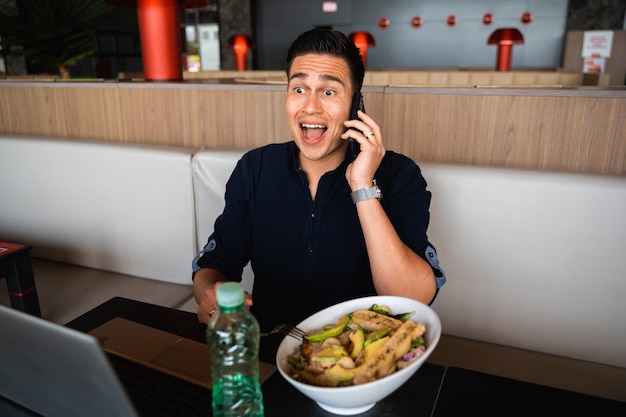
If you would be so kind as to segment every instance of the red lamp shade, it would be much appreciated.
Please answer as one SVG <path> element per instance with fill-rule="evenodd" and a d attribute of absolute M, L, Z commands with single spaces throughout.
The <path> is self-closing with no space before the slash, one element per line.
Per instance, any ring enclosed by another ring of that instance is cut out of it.
<path fill-rule="evenodd" d="M 247 69 L 247 53 L 249 48 L 253 47 L 252 39 L 249 36 L 241 34 L 237 34 L 230 37 L 227 42 L 227 47 L 233 49 L 234 51 L 236 62 L 236 68 L 239 72 Z"/>
<path fill-rule="evenodd" d="M 496 71 L 509 71 L 511 62 L 513 45 L 519 44 L 523 44 L 524 42 L 523 36 L 519 30 L 515 28 L 501 28 L 494 31 L 490 36 L 487 43 L 489 45 L 498 45 Z"/>
<path fill-rule="evenodd" d="M 367 65 L 367 53 L 368 47 L 372 47 L 376 46 L 375 40 L 373 36 L 368 32 L 354 32 L 349 35 L 349 37 L 354 43 L 360 51 L 362 58 L 364 66 L 365 68 Z"/>

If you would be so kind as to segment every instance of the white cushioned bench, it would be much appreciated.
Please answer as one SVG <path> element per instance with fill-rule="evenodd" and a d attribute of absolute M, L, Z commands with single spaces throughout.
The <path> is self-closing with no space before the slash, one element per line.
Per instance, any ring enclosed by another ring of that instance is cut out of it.
<path fill-rule="evenodd" d="M 63 324 L 116 295 L 123 296 L 170 307 L 178 307 L 191 297 L 191 259 L 196 249 L 194 198 L 191 174 L 192 150 L 125 144 L 98 143 L 45 138 L 1 137 L 0 142 L 0 240 L 32 244 L 33 267 L 43 317 Z M 0 292 L 7 300 L 5 283 L 0 283 Z"/>
<path fill-rule="evenodd" d="M 531 171 L 516 169 L 432 163 L 419 163 L 433 195 L 429 236 L 437 248 L 441 264 L 449 278 L 433 305 L 440 317 L 446 334 L 626 368 L 626 301 L 626 177 Z"/>
<path fill-rule="evenodd" d="M 433 306 L 441 318 L 444 334 L 625 368 L 626 333 L 622 318 L 626 317 L 626 255 L 626 177 L 546 172 L 425 162 L 418 162 L 433 194 L 429 234 L 448 278 Z M 222 208 L 225 184 L 243 151 L 178 149 L 126 144 L 108 144 L 55 139 L 0 137 L 0 240 L 30 243 L 43 318 L 64 323 L 116 295 L 195 312 L 191 283 L 191 260 L 205 243 Z M 244 270 L 244 285 L 251 290 L 252 276 L 249 266 Z M 0 302 L 8 304 L 5 284 L 0 282 Z"/>

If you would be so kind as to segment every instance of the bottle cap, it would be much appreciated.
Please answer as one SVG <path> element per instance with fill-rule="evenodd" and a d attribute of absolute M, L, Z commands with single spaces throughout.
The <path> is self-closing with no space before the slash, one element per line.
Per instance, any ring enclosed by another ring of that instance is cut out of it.
<path fill-rule="evenodd" d="M 230 281 L 222 284 L 217 287 L 217 301 L 220 307 L 224 307 L 229 308 L 240 306 L 244 303 L 244 289 L 241 283 L 235 282 Z"/>

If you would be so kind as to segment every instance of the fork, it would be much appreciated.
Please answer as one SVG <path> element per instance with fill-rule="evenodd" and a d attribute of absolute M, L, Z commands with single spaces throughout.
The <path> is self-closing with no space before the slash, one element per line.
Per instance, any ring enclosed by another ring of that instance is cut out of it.
<path fill-rule="evenodd" d="M 278 334 L 287 335 L 292 337 L 300 341 L 302 340 L 307 333 L 303 330 L 295 326 L 286 324 L 280 324 L 273 329 L 269 332 L 259 334 L 261 337 L 266 336 L 273 334 Z"/>

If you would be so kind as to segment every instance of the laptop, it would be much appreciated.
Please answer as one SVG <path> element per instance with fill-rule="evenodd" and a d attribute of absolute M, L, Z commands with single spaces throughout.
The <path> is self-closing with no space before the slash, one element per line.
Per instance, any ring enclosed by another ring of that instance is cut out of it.
<path fill-rule="evenodd" d="M 204 407 L 205 416 L 210 408 L 211 374 L 207 348 L 205 344 L 118 317 L 94 329 L 87 334 L 53 323 L 5 306 L 0 305 L 0 398 L 0 415 L 8 415 L 2 410 L 13 410 L 11 415 L 76 416 L 109 416 L 132 417 L 150 415 L 150 408 L 157 408 L 160 413 L 168 414 L 167 407 L 182 407 L 174 415 L 195 415 L 192 411 L 186 412 L 181 400 L 190 400 L 196 396 L 200 403 L 192 407 Z M 263 382 L 275 371 L 275 365 L 261 362 L 259 366 L 259 378 Z"/>

